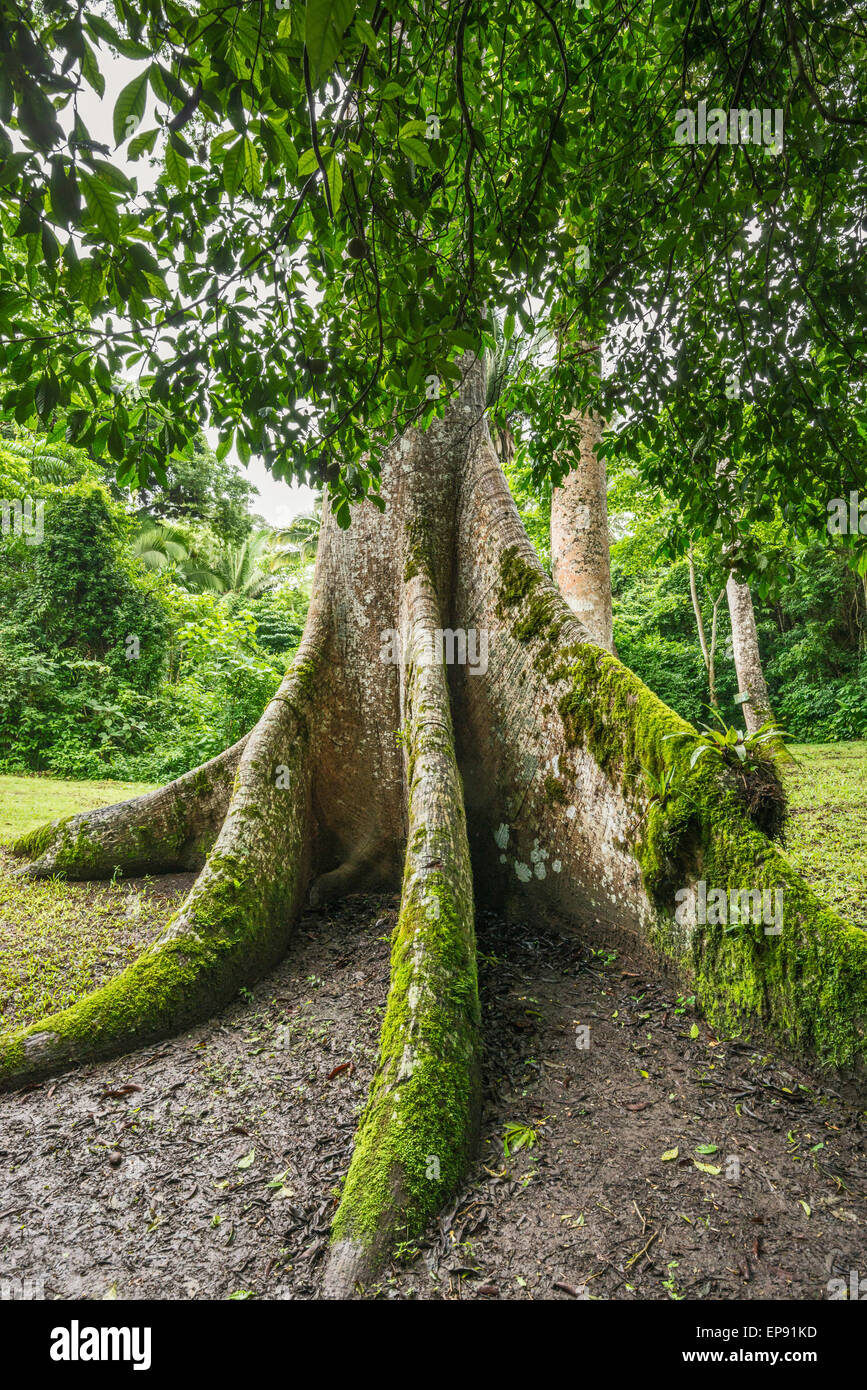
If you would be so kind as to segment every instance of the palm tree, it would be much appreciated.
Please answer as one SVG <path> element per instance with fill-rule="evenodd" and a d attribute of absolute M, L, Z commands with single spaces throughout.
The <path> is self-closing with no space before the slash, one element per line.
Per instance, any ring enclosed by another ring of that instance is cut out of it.
<path fill-rule="evenodd" d="M 315 549 L 319 523 L 317 514 L 295 519 L 292 527 L 280 533 L 266 528 L 254 531 L 240 543 L 223 542 L 213 555 L 203 555 L 195 548 L 186 532 L 177 526 L 145 518 L 131 540 L 130 550 L 148 569 L 159 572 L 173 570 L 178 581 L 192 591 L 213 593 L 221 597 L 251 600 L 277 586 L 284 571 Z M 290 545 L 280 548 L 274 541 L 292 537 Z"/>
<path fill-rule="evenodd" d="M 181 572 L 190 558 L 190 551 L 185 534 L 178 528 L 145 518 L 131 539 L 130 548 L 132 555 L 140 560 L 150 570 L 163 571 L 174 566 Z"/>
<path fill-rule="evenodd" d="M 292 556 L 300 563 L 305 563 L 315 558 L 322 521 L 322 494 L 320 490 L 314 494 L 311 511 L 296 515 L 288 527 L 278 529 L 273 534 L 273 543 L 275 556 Z"/>
<path fill-rule="evenodd" d="M 214 581 L 213 589 L 222 595 L 252 600 L 279 584 L 280 572 L 288 567 L 293 557 L 288 550 L 282 552 L 274 548 L 272 543 L 275 533 L 266 528 L 252 533 L 240 544 L 222 544 L 211 566 L 211 576 Z"/>

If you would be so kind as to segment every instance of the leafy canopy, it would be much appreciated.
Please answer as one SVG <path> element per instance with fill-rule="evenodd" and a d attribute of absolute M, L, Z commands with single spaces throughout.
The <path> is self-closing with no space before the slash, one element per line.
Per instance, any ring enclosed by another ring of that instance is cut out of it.
<path fill-rule="evenodd" d="M 360 0 L 114 0 L 110 7 L 46 0 L 38 8 L 3 0 L 0 59 L 0 369 L 6 378 L 1 410 L 23 424 L 39 422 L 115 462 L 122 484 L 162 477 L 207 420 L 219 430 L 221 458 L 234 443 L 243 462 L 257 452 L 279 477 L 327 481 L 340 523 L 349 524 L 349 501 L 378 490 L 376 452 L 395 431 L 440 411 L 460 377 L 462 355 L 495 347 L 491 313 L 500 312 L 506 337 L 546 320 L 557 341 L 556 371 L 524 381 L 523 406 L 544 424 L 589 401 L 630 421 L 621 447 L 644 445 L 697 521 L 713 525 L 720 512 L 713 481 L 721 447 L 744 461 L 742 509 L 766 509 L 776 495 L 795 508 L 831 476 L 842 486 L 863 468 L 864 384 L 858 325 L 863 316 L 865 17 L 863 6 L 832 0 L 820 7 L 788 0 L 593 1 L 592 5 L 540 0 Z M 784 112 L 784 148 L 677 144 L 678 110 L 699 104 Z M 117 54 L 133 64 L 106 131 L 88 129 L 77 106 L 85 86 L 102 96 Z M 539 466 L 555 472 L 565 430 L 557 423 L 541 441 Z M 608 335 L 613 368 L 602 382 L 588 347 Z"/>

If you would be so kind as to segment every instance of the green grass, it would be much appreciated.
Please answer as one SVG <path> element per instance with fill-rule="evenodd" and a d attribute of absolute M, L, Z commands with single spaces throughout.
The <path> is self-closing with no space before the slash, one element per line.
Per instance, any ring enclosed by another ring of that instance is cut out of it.
<path fill-rule="evenodd" d="M 0 844 L 7 843 L 23 833 L 48 821 L 131 798 L 152 789 L 150 784 L 109 781 L 66 781 L 47 777 L 0 776 Z"/>
<path fill-rule="evenodd" d="M 14 878 L 15 861 L 0 849 L 0 1031 L 28 1023 L 71 1003 L 100 985 L 134 959 L 159 934 L 184 895 L 177 882 L 66 883 L 58 879 L 31 881 Z M 51 819 L 127 799 L 151 788 L 146 785 L 114 782 L 66 781 L 49 778 L 0 776 L 0 841 L 6 841 Z"/>
<path fill-rule="evenodd" d="M 786 848 L 791 860 L 829 904 L 851 921 L 867 929 L 867 741 L 821 745 L 792 745 L 791 750 L 796 760 L 785 777 L 791 804 Z"/>
<path fill-rule="evenodd" d="M 0 852 L 0 1033 L 11 1027 L 27 1024 L 68 1005 L 93 990 L 136 958 L 148 943 L 156 939 L 184 895 L 181 888 L 155 893 L 149 882 L 76 884 L 57 880 L 16 880 L 11 873 L 14 862 Z"/>

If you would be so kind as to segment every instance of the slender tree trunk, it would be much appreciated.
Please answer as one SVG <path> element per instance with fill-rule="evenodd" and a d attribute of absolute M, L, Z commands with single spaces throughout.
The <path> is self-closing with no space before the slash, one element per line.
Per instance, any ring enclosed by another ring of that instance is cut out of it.
<path fill-rule="evenodd" d="M 591 641 L 610 652 L 614 651 L 608 522 L 606 468 L 597 451 L 602 428 L 596 416 L 579 416 L 580 443 L 576 465 L 553 492 L 551 510 L 551 553 L 553 578 L 565 600 L 584 625 Z"/>
<path fill-rule="evenodd" d="M 762 666 L 753 604 L 749 585 L 737 581 L 731 572 L 726 587 L 731 623 L 733 652 L 740 694 L 749 696 L 742 706 L 747 730 L 752 733 L 773 716 Z"/>
<path fill-rule="evenodd" d="M 707 675 L 710 703 L 714 710 L 719 710 L 719 705 L 716 687 L 716 671 L 715 664 L 718 641 L 718 622 L 719 608 L 726 591 L 722 590 L 713 604 L 710 643 L 707 642 L 704 620 L 697 588 L 697 582 L 693 552 L 690 547 L 688 555 L 691 600 L 697 627 L 700 648 Z"/>
<path fill-rule="evenodd" d="M 386 450 L 381 464 L 385 513 L 365 502 L 344 532 L 329 512 L 323 522 L 307 626 L 293 665 L 250 736 L 221 757 L 147 797 L 50 825 L 15 845 L 33 875 L 155 871 L 206 859 L 191 891 L 161 938 L 123 972 L 69 1008 L 0 1039 L 0 1089 L 12 1088 L 86 1061 L 117 1055 L 205 1017 L 281 958 L 303 904 L 378 884 L 402 888 L 379 1061 L 336 1218 L 324 1292 L 340 1298 L 371 1278 L 396 1239 L 416 1236 L 457 1190 L 478 1127 L 480 1032 L 474 947 L 474 892 L 511 913 L 549 912 L 663 959 L 716 1027 L 730 1034 L 762 1024 L 794 1054 L 811 1053 L 846 1074 L 862 1075 L 867 1057 L 867 937 L 822 908 L 807 886 L 751 822 L 732 785 L 708 759 L 689 770 L 688 726 L 597 644 L 544 574 L 519 519 L 486 426 L 482 372 L 468 367 L 459 397 L 425 434 L 411 432 Z M 769 937 L 759 922 L 733 934 L 707 928 L 683 902 L 699 882 L 784 894 L 783 931 Z M 670 768 L 678 790 L 662 804 L 654 791 Z"/>

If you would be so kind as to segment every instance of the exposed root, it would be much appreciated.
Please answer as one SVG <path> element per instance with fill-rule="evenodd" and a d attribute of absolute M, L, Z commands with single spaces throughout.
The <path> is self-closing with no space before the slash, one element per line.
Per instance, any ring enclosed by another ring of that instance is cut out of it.
<path fill-rule="evenodd" d="M 60 875 L 72 879 L 106 879 L 118 873 L 131 876 L 201 868 L 225 817 L 238 765 L 247 741 L 247 736 L 219 756 L 158 789 L 135 798 L 46 824 L 20 837 L 10 846 L 13 853 L 33 861 L 17 871 L 19 876 L 38 878 Z"/>
<path fill-rule="evenodd" d="M 455 760 L 445 672 L 441 665 L 418 665 L 413 657 L 424 650 L 424 634 L 439 625 L 436 599 L 426 571 L 409 581 L 404 702 L 404 724 L 409 794 L 409 829 L 401 907 L 392 947 L 391 983 L 380 1048 L 380 1057 L 333 1229 L 333 1242 L 324 1284 L 325 1297 L 346 1298 L 373 1276 L 394 1239 L 414 1236 L 445 1203 L 460 1181 L 477 1130 L 479 1101 L 479 1014 L 475 954 L 472 884 L 460 778 Z"/>
<path fill-rule="evenodd" d="M 305 663 L 297 661 L 250 737 L 240 759 L 228 813 L 202 872 L 162 937 L 122 973 L 74 1005 L 0 1040 L 0 1089 L 9 1089 L 81 1063 L 123 1053 L 201 1020 L 231 999 L 240 986 L 258 977 L 282 956 L 309 881 L 310 770 Z"/>

